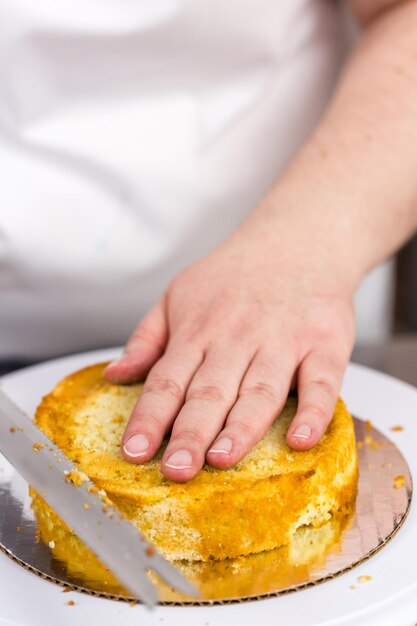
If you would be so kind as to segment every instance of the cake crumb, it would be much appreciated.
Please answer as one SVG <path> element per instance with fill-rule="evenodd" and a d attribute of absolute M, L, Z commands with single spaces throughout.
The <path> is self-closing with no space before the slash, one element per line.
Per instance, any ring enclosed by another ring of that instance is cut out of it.
<path fill-rule="evenodd" d="M 352 584 L 351 586 L 350 584 L 350 589 L 355 590 L 357 588 L 356 585 Z"/>
<path fill-rule="evenodd" d="M 54 540 L 50 540 L 52 541 L 49 541 L 48 546 L 52 549 L 54 549 L 56 545 Z"/>
<path fill-rule="evenodd" d="M 366 420 L 365 423 L 365 429 L 368 430 L 372 430 L 373 426 L 370 420 Z"/>
<path fill-rule="evenodd" d="M 363 449 L 364 445 L 364 442 L 360 440 L 358 442 L 357 440 L 357 445 L 358 449 Z"/>
<path fill-rule="evenodd" d="M 34 443 L 32 447 L 34 451 L 38 451 L 42 450 L 45 446 L 44 444 L 40 443 Z"/>
<path fill-rule="evenodd" d="M 40 537 L 40 533 L 39 529 L 36 529 L 35 536 L 35 541 L 36 543 L 40 543 L 41 539 Z"/>
<path fill-rule="evenodd" d="M 24 530 L 23 529 L 21 526 L 17 526 L 16 529 L 17 532 L 20 533 Z"/>
<path fill-rule="evenodd" d="M 372 580 L 372 576 L 366 575 L 362 575 L 357 578 L 357 582 L 362 584 L 368 582 Z"/>
<path fill-rule="evenodd" d="M 400 432 L 404 430 L 404 427 L 400 425 L 395 425 L 391 427 L 390 430 L 394 432 Z"/>
<path fill-rule="evenodd" d="M 83 505 L 83 508 L 87 510 L 91 507 L 90 506 L 89 504 L 85 502 Z"/>
<path fill-rule="evenodd" d="M 63 587 L 65 588 L 61 591 L 64 593 L 67 593 L 72 591 L 72 588 L 68 587 Z"/>
<path fill-rule="evenodd" d="M 10 432 L 14 433 L 14 431 L 15 433 L 17 429 L 15 428 L 17 427 L 12 426 L 9 428 Z"/>
<path fill-rule="evenodd" d="M 74 469 L 70 471 L 68 471 L 68 470 L 64 472 L 66 476 L 65 481 L 70 482 L 77 487 L 82 485 L 85 482 L 89 480 L 88 476 L 79 470 Z"/>
<path fill-rule="evenodd" d="M 66 603 L 68 607 L 69 606 L 74 606 L 75 604 L 76 603 L 72 600 L 70 600 Z"/>
<path fill-rule="evenodd" d="M 393 479 L 394 483 L 393 487 L 396 489 L 397 489 L 401 488 L 405 486 L 405 477 L 402 475 L 398 475 Z"/>
<path fill-rule="evenodd" d="M 365 443 L 365 444 L 369 445 L 371 444 L 373 440 L 371 435 L 366 435 L 364 439 Z"/>

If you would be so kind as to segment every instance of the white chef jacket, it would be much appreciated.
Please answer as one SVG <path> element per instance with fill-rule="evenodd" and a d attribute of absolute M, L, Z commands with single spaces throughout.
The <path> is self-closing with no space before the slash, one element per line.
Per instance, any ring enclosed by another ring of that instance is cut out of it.
<path fill-rule="evenodd" d="M 41 357 L 122 343 L 179 270 L 221 242 L 257 203 L 316 123 L 330 95 L 346 48 L 339 3 L 327 0 L 86 0 L 0 0 L 0 357 Z"/>

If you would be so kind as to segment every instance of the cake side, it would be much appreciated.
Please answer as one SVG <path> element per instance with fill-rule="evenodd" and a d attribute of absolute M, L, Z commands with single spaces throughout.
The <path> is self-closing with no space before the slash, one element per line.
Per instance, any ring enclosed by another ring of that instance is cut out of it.
<path fill-rule="evenodd" d="M 276 582 L 290 581 L 293 585 L 295 575 L 298 581 L 308 579 L 312 567 L 322 568 L 329 550 L 333 552 L 340 550 L 341 533 L 348 522 L 345 518 L 333 518 L 319 528 L 301 527 L 293 536 L 289 544 L 280 548 L 248 556 L 216 561 L 175 561 L 175 567 L 197 586 L 205 599 L 215 598 L 242 597 L 259 593 L 260 587 L 264 592 L 276 587 Z M 40 536 L 45 543 L 53 542 L 52 554 L 63 565 L 74 582 L 107 593 L 129 595 L 106 566 L 84 545 L 82 541 L 67 528 L 57 522 L 53 512 L 41 498 L 35 498 L 34 507 Z M 160 599 L 164 601 L 180 601 L 184 599 L 159 579 L 150 574 L 160 590 Z"/>

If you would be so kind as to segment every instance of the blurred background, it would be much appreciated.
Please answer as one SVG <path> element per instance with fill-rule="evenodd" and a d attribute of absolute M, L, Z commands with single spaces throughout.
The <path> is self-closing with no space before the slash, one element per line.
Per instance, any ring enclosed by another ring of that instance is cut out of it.
<path fill-rule="evenodd" d="M 356 345 L 352 357 L 352 361 L 380 370 L 417 386 L 417 235 L 392 260 L 377 269 L 364 281 L 357 294 L 365 303 L 369 303 L 369 317 L 367 313 L 367 306 L 363 308 L 358 324 Z M 379 299 L 380 318 L 375 318 L 373 306 L 375 299 Z"/>

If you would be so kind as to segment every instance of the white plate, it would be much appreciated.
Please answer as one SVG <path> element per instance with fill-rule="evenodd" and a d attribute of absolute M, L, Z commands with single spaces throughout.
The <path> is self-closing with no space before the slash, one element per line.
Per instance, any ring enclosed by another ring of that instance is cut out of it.
<path fill-rule="evenodd" d="M 415 501 L 403 528 L 383 550 L 359 567 L 319 586 L 286 596 L 239 605 L 204 607 L 160 607 L 151 613 L 142 607 L 89 596 L 75 592 L 63 593 L 60 587 L 27 571 L 4 555 L 0 553 L 0 625 L 39 626 L 73 625 L 82 626 L 112 626 L 116 623 L 126 626 L 197 626 L 252 625 L 261 620 L 263 626 L 332 626 L 348 624 L 354 626 L 413 626 L 417 621 L 417 511 Z M 352 413 L 370 421 L 396 443 L 408 461 L 413 477 L 417 476 L 417 390 L 395 379 L 360 366 L 349 365 L 342 394 Z M 1 386 L 23 409 L 32 415 L 40 400 L 63 376 L 85 365 L 114 357 L 120 350 L 114 349 L 87 353 L 53 361 L 8 375 L 1 379 Z M 358 584 L 356 579 L 362 575 L 373 576 L 370 582 Z M 401 432 L 391 432 L 390 427 L 400 423 L 405 429 Z M 10 467 L 3 459 L 0 466 L 1 471 L 10 471 Z M 74 599 L 75 606 L 66 606 L 69 599 Z"/>

